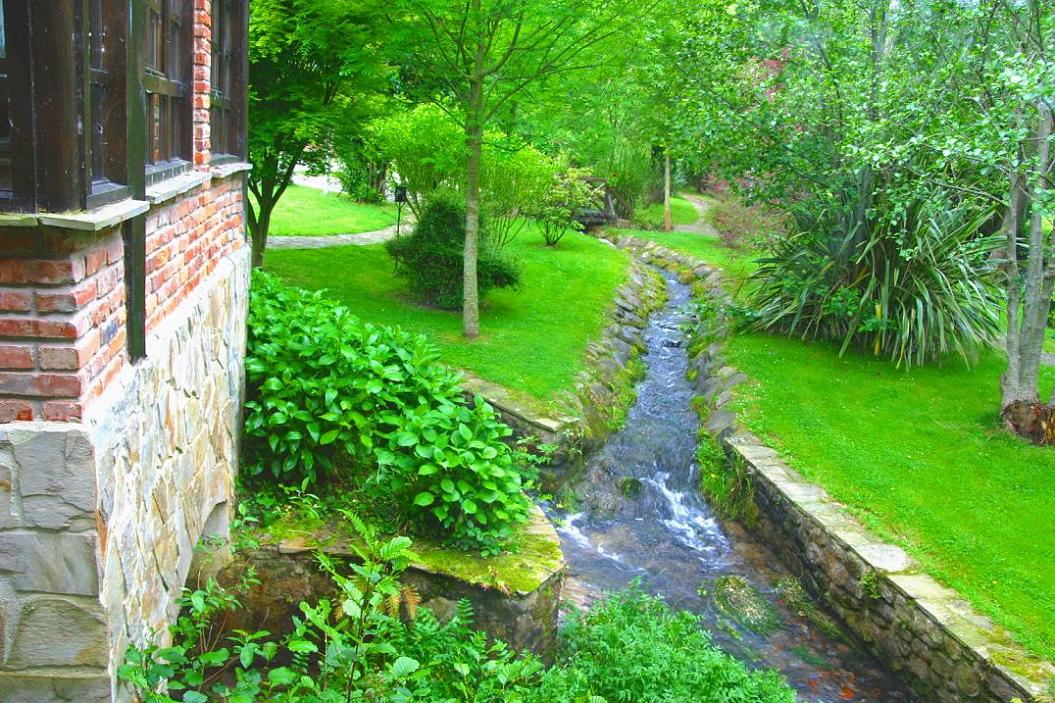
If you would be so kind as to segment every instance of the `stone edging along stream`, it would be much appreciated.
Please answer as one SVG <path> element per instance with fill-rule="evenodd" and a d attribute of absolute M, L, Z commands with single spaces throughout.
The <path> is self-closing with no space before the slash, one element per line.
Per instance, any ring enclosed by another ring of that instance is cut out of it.
<path fill-rule="evenodd" d="M 884 541 L 862 525 L 820 487 L 806 481 L 763 442 L 740 425 L 730 405 L 737 386 L 749 379 L 722 361 L 722 322 L 707 344 L 697 345 L 690 363 L 696 378 L 698 397 L 708 412 L 704 428 L 723 447 L 733 470 L 742 471 L 751 484 L 758 530 L 813 594 L 823 600 L 862 643 L 908 679 L 925 698 L 941 701 L 1030 701 L 1050 703 L 1055 667 L 1029 654 L 955 593 L 924 573 L 902 549 Z M 626 236 L 617 245 L 632 252 L 637 260 L 669 269 L 694 288 L 694 297 L 712 301 L 719 310 L 728 299 L 715 268 L 654 243 Z"/>

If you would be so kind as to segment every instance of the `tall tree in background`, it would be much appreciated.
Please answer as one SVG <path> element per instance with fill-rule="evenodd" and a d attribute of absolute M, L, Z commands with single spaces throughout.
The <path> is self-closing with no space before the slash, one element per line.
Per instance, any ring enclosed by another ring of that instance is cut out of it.
<path fill-rule="evenodd" d="M 404 73 L 407 90 L 434 101 L 459 120 L 465 136 L 467 218 L 464 251 L 463 335 L 471 339 L 480 335 L 477 263 L 480 230 L 481 156 L 485 131 L 515 98 L 521 98 L 532 88 L 557 75 L 582 69 L 604 59 L 598 48 L 636 20 L 651 4 L 622 0 L 470 0 L 454 3 L 444 0 L 398 0 L 406 54 Z"/>
<path fill-rule="evenodd" d="M 326 170 L 333 156 L 333 144 L 349 136 L 375 114 L 388 70 L 379 46 L 386 22 L 376 3 L 367 0 L 255 0 L 250 4 L 249 73 L 249 154 L 253 167 L 249 180 L 248 224 L 252 241 L 254 266 L 261 266 L 273 210 L 288 187 L 299 164 Z"/>

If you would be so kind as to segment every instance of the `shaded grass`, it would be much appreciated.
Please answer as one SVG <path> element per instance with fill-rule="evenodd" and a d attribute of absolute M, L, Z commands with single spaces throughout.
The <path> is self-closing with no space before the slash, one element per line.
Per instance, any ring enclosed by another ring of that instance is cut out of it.
<path fill-rule="evenodd" d="M 674 225 L 687 225 L 694 224 L 698 219 L 698 213 L 692 203 L 683 198 L 672 196 L 671 201 L 671 211 Z M 634 214 L 633 220 L 640 226 L 652 229 L 663 229 L 663 203 L 657 203 L 637 210 Z"/>
<path fill-rule="evenodd" d="M 304 186 L 290 185 L 277 204 L 272 216 L 270 236 L 320 236 L 369 232 L 396 224 L 396 208 L 392 205 L 372 205 L 356 203 L 344 196 L 335 194 Z"/>
<path fill-rule="evenodd" d="M 266 268 L 291 282 L 309 289 L 325 288 L 367 321 L 396 326 L 427 335 L 440 349 L 445 362 L 518 392 L 543 409 L 559 409 L 559 394 L 573 389 L 576 377 L 584 366 L 584 349 L 589 342 L 599 337 L 616 288 L 626 279 L 628 262 L 626 254 L 586 235 L 570 234 L 555 248 L 546 248 L 532 224 L 505 250 L 522 264 L 522 288 L 518 291 L 500 290 L 490 293 L 481 310 L 481 337 L 469 342 L 461 336 L 461 313 L 423 307 L 410 300 L 404 282 L 393 274 L 393 264 L 382 245 L 337 247 L 313 250 L 274 250 L 267 253 Z"/>
<path fill-rule="evenodd" d="M 833 346 L 759 334 L 736 336 L 728 344 L 729 361 L 756 381 L 740 400 L 748 425 L 781 451 L 803 475 L 818 482 L 880 532 L 904 545 L 923 567 L 994 618 L 1037 654 L 1055 659 L 1055 561 L 1051 555 L 1055 539 L 1055 451 L 1035 447 L 1003 432 L 998 423 L 999 378 L 1005 366 L 1001 356 L 992 353 L 970 369 L 956 361 L 943 366 L 898 370 L 884 361 L 852 354 L 840 358 Z M 1047 388 L 1055 379 L 1055 370 L 1044 371 Z"/>

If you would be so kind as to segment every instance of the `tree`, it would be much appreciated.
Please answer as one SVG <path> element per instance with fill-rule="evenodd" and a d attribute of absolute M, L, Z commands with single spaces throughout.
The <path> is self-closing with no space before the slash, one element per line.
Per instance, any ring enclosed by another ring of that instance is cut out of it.
<path fill-rule="evenodd" d="M 247 204 L 248 223 L 252 242 L 254 267 L 262 265 L 272 213 L 293 178 L 294 170 L 301 164 L 320 170 L 328 169 L 336 143 L 351 137 L 377 110 L 388 69 L 377 44 L 385 22 L 377 4 L 364 0 L 255 0 L 250 4 L 249 69 L 249 157 L 254 166 L 248 182 L 252 195 Z"/>
<path fill-rule="evenodd" d="M 512 107 L 512 101 L 553 76 L 583 68 L 602 59 L 590 52 L 634 21 L 635 16 L 648 10 L 648 3 L 640 4 L 625 0 L 601 3 L 594 0 L 541 0 L 532 3 L 515 0 L 468 0 L 463 3 L 451 3 L 444 0 L 400 0 L 407 58 L 403 68 L 408 89 L 430 99 L 460 119 L 466 145 L 465 195 L 467 208 L 463 270 L 464 281 L 463 334 L 470 339 L 479 335 L 479 303 L 476 278 L 481 204 L 481 165 L 485 131 L 501 112 Z"/>

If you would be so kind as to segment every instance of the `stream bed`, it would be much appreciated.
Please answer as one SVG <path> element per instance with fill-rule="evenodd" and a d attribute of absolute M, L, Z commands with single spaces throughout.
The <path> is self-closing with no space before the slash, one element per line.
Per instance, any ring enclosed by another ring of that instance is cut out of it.
<path fill-rule="evenodd" d="M 607 591 L 625 588 L 637 579 L 645 591 L 662 596 L 670 606 L 700 613 L 718 645 L 751 666 L 779 669 L 804 701 L 898 703 L 916 700 L 901 683 L 874 658 L 843 637 L 834 621 L 803 594 L 799 585 L 775 554 L 737 524 L 723 524 L 699 493 L 695 454 L 698 420 L 691 406 L 693 390 L 685 375 L 689 367 L 682 327 L 691 317 L 689 289 L 666 271 L 668 304 L 652 316 L 645 332 L 647 376 L 637 387 L 637 398 L 622 429 L 588 460 L 583 476 L 570 488 L 576 508 L 563 511 L 550 507 L 569 567 L 565 598 L 584 606 Z"/>

